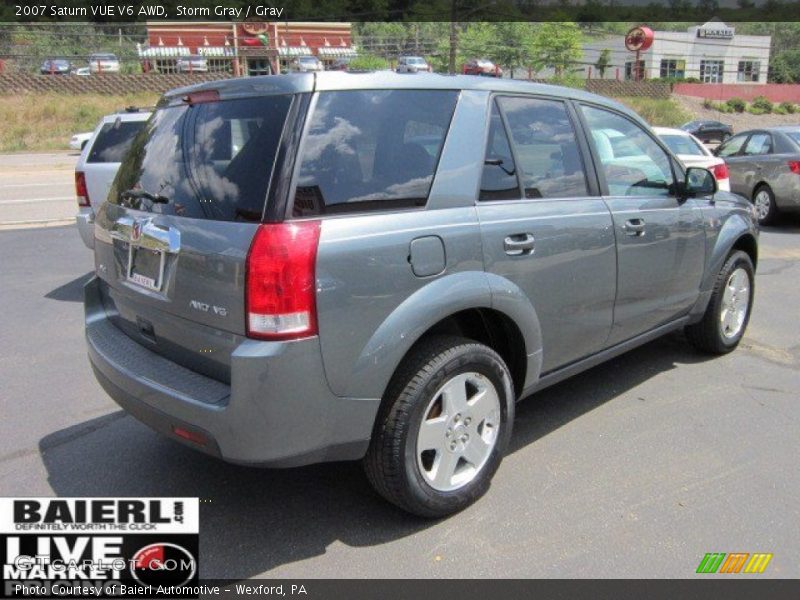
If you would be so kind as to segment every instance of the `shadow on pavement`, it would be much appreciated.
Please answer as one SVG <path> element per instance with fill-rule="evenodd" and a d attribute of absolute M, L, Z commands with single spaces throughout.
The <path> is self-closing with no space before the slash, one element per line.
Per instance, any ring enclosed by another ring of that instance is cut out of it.
<path fill-rule="evenodd" d="M 45 298 L 53 300 L 69 302 L 83 302 L 84 296 L 83 287 L 91 278 L 95 273 L 89 272 L 69 282 L 54 289 L 45 295 Z"/>
<path fill-rule="evenodd" d="M 324 554 L 328 546 L 337 541 L 356 548 L 377 545 L 399 539 L 436 524 L 407 515 L 379 498 L 370 488 L 358 463 L 334 463 L 287 470 L 267 470 L 229 465 L 157 435 L 120 411 L 53 433 L 40 440 L 39 447 L 52 489 L 58 496 L 197 496 L 201 498 L 201 575 L 206 578 L 247 578 L 286 564 Z M 674 368 L 677 363 L 697 362 L 706 358 L 693 352 L 679 336 L 671 336 L 649 344 L 540 393 L 519 406 L 511 452 L 515 452 L 657 374 Z"/>

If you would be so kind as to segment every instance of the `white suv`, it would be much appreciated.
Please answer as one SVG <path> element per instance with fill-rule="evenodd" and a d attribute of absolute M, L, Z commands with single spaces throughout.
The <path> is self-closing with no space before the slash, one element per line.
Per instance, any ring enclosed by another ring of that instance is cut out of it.
<path fill-rule="evenodd" d="M 76 193 L 79 212 L 76 216 L 79 233 L 86 246 L 90 249 L 94 247 L 94 213 L 104 201 L 122 160 L 134 139 L 151 115 L 150 111 L 144 111 L 131 107 L 122 112 L 103 117 L 88 142 L 84 145 L 75 169 L 75 179 Z"/>

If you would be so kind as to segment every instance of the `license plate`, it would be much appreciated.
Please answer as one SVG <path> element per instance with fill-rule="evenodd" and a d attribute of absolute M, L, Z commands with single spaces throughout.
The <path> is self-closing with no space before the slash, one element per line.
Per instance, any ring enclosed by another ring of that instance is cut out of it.
<path fill-rule="evenodd" d="M 151 290 L 158 291 L 161 289 L 162 281 L 164 270 L 164 262 L 165 258 L 163 252 L 146 248 L 129 245 L 129 257 L 127 278 L 131 282 Z"/>

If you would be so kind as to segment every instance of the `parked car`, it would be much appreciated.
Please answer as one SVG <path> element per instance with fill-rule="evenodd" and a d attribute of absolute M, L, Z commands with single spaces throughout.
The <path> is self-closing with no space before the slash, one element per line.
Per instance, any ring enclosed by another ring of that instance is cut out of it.
<path fill-rule="evenodd" d="M 723 142 L 733 135 L 733 128 L 729 125 L 717 121 L 709 120 L 694 120 L 683 125 L 679 128 L 690 133 L 700 140 L 705 143 L 716 141 Z"/>
<path fill-rule="evenodd" d="M 715 154 L 725 160 L 730 172 L 730 185 L 732 191 L 752 200 L 760 224 L 766 225 L 774 222 L 779 212 L 800 211 L 800 126 L 781 126 L 750 130 L 736 135 L 716 149 Z"/>
<path fill-rule="evenodd" d="M 415 56 L 405 56 L 398 59 L 396 71 L 398 73 L 409 73 L 428 72 L 432 72 L 430 65 L 426 62 L 424 58 Z"/>
<path fill-rule="evenodd" d="M 324 70 L 324 67 L 321 61 L 315 56 L 301 56 L 292 60 L 289 64 L 289 72 L 320 72 Z"/>
<path fill-rule="evenodd" d="M 337 59 L 332 62 L 328 69 L 328 70 L 341 71 L 348 71 L 350 63 L 354 57 L 343 57 Z"/>
<path fill-rule="evenodd" d="M 283 466 L 363 458 L 369 480 L 383 497 L 412 513 L 434 518 L 462 509 L 485 493 L 508 445 L 517 400 L 668 332 L 683 329 L 698 348 L 711 353 L 732 352 L 744 334 L 752 307 L 758 231 L 750 204 L 736 195 L 719 191 L 709 170 L 682 165 L 639 116 L 615 101 L 579 90 L 507 80 L 459 76 L 411 78 L 390 73 L 327 73 L 271 77 L 268 86 L 254 86 L 250 79 L 215 81 L 167 93 L 128 153 L 95 222 L 95 276 L 85 287 L 86 335 L 90 360 L 99 382 L 123 408 L 164 435 L 234 463 Z M 639 150 L 626 164 L 598 152 L 592 132 L 617 132 Z"/>
<path fill-rule="evenodd" d="M 718 189 L 730 192 L 729 171 L 724 159 L 715 156 L 702 142 L 686 131 L 679 129 L 660 127 L 654 127 L 653 129 L 659 137 L 679 159 L 686 166 L 693 166 L 706 168 L 712 173 L 717 181 Z"/>
<path fill-rule="evenodd" d="M 88 58 L 88 64 L 90 73 L 120 73 L 120 63 L 116 55 L 109 53 L 97 53 L 95 54 L 91 54 Z"/>
<path fill-rule="evenodd" d="M 69 145 L 70 149 L 77 150 L 82 150 L 91 138 L 94 132 L 83 132 L 75 134 L 71 137 L 69 141 Z"/>
<path fill-rule="evenodd" d="M 68 60 L 60 59 L 46 59 L 40 67 L 41 74 L 66 75 L 70 74 L 71 65 Z"/>
<path fill-rule="evenodd" d="M 201 72 L 208 72 L 208 62 L 205 57 L 197 55 L 192 55 L 179 58 L 176 62 L 176 67 L 177 71 L 182 73 Z"/>
<path fill-rule="evenodd" d="M 501 68 L 487 59 L 473 59 L 466 62 L 463 67 L 463 73 L 469 75 L 474 75 L 494 77 L 502 77 L 503 72 Z"/>
<path fill-rule="evenodd" d="M 150 110 L 140 110 L 132 107 L 124 111 L 103 117 L 83 149 L 75 169 L 75 178 L 76 196 L 79 209 L 76 220 L 79 233 L 85 245 L 90 249 L 94 247 L 94 225 L 95 213 L 106 199 L 110 187 L 122 160 L 136 136 L 143 128 L 151 114 Z"/>

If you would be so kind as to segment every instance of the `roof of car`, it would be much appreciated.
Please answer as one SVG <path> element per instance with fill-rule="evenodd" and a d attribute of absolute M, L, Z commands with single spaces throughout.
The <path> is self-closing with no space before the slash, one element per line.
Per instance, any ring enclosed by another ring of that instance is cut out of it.
<path fill-rule="evenodd" d="M 132 110 L 128 108 L 111 114 L 105 115 L 102 119 L 103 123 L 113 122 L 118 119 L 124 122 L 133 121 L 146 121 L 152 113 L 152 109 L 140 109 Z"/>
<path fill-rule="evenodd" d="M 662 127 L 652 127 L 653 131 L 658 135 L 679 135 L 687 137 L 693 137 L 692 134 L 684 130 L 676 128 Z"/>
<path fill-rule="evenodd" d="M 217 90 L 221 99 L 275 94 L 326 91 L 382 89 L 451 90 L 467 90 L 544 95 L 593 102 L 611 107 L 631 115 L 635 114 L 625 106 L 611 99 L 574 88 L 502 78 L 489 78 L 469 75 L 423 74 L 400 74 L 387 70 L 363 73 L 333 71 L 314 73 L 295 73 L 283 75 L 269 75 L 212 81 L 172 90 L 166 93 L 163 101 L 160 105 L 176 103 L 188 94 L 209 90 Z"/>

